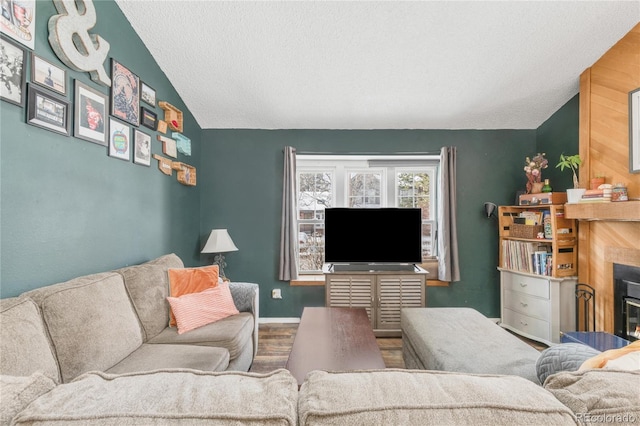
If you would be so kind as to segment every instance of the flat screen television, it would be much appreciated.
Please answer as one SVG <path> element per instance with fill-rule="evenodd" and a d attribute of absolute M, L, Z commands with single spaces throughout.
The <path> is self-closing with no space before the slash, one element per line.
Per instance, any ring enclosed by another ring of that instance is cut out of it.
<path fill-rule="evenodd" d="M 389 266 L 402 264 L 411 265 L 422 262 L 422 226 L 421 209 L 417 208 L 327 208 L 325 212 L 325 262 L 334 265 L 349 265 L 353 266 L 362 265 L 368 269 L 381 269 L 377 266 Z"/>

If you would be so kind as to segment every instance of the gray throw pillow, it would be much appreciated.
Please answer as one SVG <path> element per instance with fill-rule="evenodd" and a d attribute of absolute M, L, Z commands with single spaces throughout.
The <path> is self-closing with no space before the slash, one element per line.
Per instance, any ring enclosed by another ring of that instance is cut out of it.
<path fill-rule="evenodd" d="M 552 346 L 542 351 L 536 363 L 536 368 L 538 379 L 543 385 L 547 377 L 558 372 L 565 371 L 577 371 L 584 361 L 597 355 L 601 352 L 584 344 L 576 343 L 564 343 Z"/>

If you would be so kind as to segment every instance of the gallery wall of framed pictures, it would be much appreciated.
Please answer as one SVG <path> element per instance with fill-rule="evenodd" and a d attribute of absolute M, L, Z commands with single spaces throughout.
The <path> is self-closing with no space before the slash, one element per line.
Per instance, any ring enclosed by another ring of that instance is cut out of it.
<path fill-rule="evenodd" d="M 35 52 L 36 0 L 23 0 L 12 8 L 5 8 L 2 1 L 2 15 L 0 19 L 0 65 L 2 77 L 0 88 L 0 100 L 24 108 L 26 124 L 64 136 L 72 137 L 106 147 L 107 156 L 147 167 L 151 165 L 153 140 L 167 140 L 176 135 L 159 136 L 166 133 L 167 125 L 158 115 L 157 107 L 168 103 L 157 100 L 157 93 L 152 84 L 143 80 L 129 67 L 112 56 L 104 62 L 110 64 L 111 84 L 108 89 L 95 81 L 87 82 L 74 77 L 78 70 L 74 66 L 71 74 L 68 64 L 68 58 L 61 57 L 53 44 L 53 52 L 58 58 Z M 179 147 L 178 151 L 186 155 L 191 155 L 191 151 Z M 172 106 L 176 115 L 183 113 Z M 163 154 L 165 143 L 161 142 L 162 147 Z M 177 159 L 177 151 L 172 157 Z"/>

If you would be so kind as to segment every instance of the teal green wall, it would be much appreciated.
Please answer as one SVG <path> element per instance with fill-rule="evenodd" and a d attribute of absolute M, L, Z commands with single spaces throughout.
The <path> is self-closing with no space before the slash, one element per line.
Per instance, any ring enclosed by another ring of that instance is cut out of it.
<path fill-rule="evenodd" d="M 556 167 L 561 154 L 570 155 L 578 154 L 579 150 L 579 95 L 576 95 L 556 112 L 538 128 L 536 136 L 537 152 L 546 152 L 546 157 L 549 161 L 549 167 L 543 171 L 543 179 L 548 178 L 552 187 L 554 192 L 562 192 L 569 188 L 573 187 L 572 173 L 566 169 L 563 171 Z"/>
<path fill-rule="evenodd" d="M 439 151 L 441 146 L 456 146 L 458 154 L 458 231 L 460 247 L 461 281 L 446 287 L 429 287 L 427 294 L 428 306 L 471 306 L 492 317 L 499 316 L 499 277 L 497 271 L 497 220 L 483 217 L 483 203 L 488 200 L 498 204 L 512 204 L 516 190 L 524 187 L 523 158 L 536 150 L 536 130 L 453 131 L 441 130 L 385 130 L 363 131 L 301 130 L 203 130 L 202 155 L 208 165 L 199 172 L 201 199 L 201 238 L 213 228 L 227 228 L 240 251 L 227 254 L 227 275 L 234 280 L 258 282 L 261 289 L 261 317 L 298 317 L 304 306 L 319 306 L 324 304 L 324 287 L 294 287 L 277 280 L 284 146 L 291 145 L 302 151 L 342 153 L 373 152 L 391 153 L 420 151 L 425 152 Z M 270 299 L 271 288 L 282 288 L 283 300 Z"/>
<path fill-rule="evenodd" d="M 1 175 L 0 238 L 0 297 L 11 297 L 27 290 L 78 276 L 133 264 L 174 251 L 188 264 L 199 264 L 199 188 L 184 186 L 159 171 L 155 159 L 149 168 L 109 157 L 105 147 L 71 137 L 67 137 L 25 124 L 26 109 L 1 101 L 0 106 L 0 171 Z M 94 1 L 98 21 L 92 32 L 101 36 L 110 43 L 109 57 L 115 58 L 157 91 L 157 100 L 166 100 L 185 112 L 184 134 L 192 139 L 193 157 L 180 156 L 179 160 L 199 167 L 201 130 L 165 76 L 113 1 Z M 73 101 L 73 80 L 78 79 L 107 94 L 109 89 L 92 82 L 88 74 L 70 70 L 58 60 L 48 43 L 47 21 L 56 11 L 52 1 L 37 1 L 36 54 L 68 71 L 67 99 Z M 152 135 L 152 153 L 161 153 L 161 143 L 155 140 L 156 132 L 141 128 Z M 110 76 L 110 60 L 105 61 Z M 156 108 L 156 112 L 162 117 L 162 109 Z"/>
<path fill-rule="evenodd" d="M 290 144 L 301 151 L 393 153 L 397 152 L 438 151 L 441 146 L 458 147 L 458 216 L 462 280 L 447 287 L 429 287 L 427 294 L 428 306 L 471 306 L 491 317 L 499 316 L 497 220 L 483 217 L 483 203 L 513 204 L 515 191 L 524 188 L 523 158 L 538 151 L 546 151 L 553 167 L 560 152 L 577 153 L 577 95 L 536 130 L 450 131 L 446 130 L 350 131 L 314 130 L 202 130 L 113 1 L 95 1 L 98 22 L 92 32 L 101 35 L 111 44 L 110 57 L 116 58 L 156 89 L 158 99 L 170 102 L 185 113 L 185 134 L 192 139 L 193 157 L 179 156 L 179 160 L 198 167 L 198 186 L 189 188 L 160 173 L 154 160 L 149 168 L 107 157 L 106 148 L 71 137 L 66 137 L 25 124 L 25 109 L 0 101 L 0 297 L 11 297 L 28 290 L 83 275 L 137 263 L 174 251 L 190 266 L 210 263 L 212 258 L 198 254 L 211 228 L 227 228 L 240 250 L 227 255 L 227 273 L 233 280 L 258 282 L 261 287 L 261 315 L 265 317 L 299 317 L 303 307 L 324 304 L 324 287 L 293 287 L 277 280 L 281 203 L 283 147 Z M 38 1 L 36 54 L 64 68 L 47 43 L 47 18 L 57 13 L 51 1 Z M 68 100 L 72 100 L 74 79 L 78 79 L 107 94 L 108 90 L 92 82 L 87 74 L 68 70 Z M 570 175 L 547 171 L 556 189 L 570 186 Z M 269 297 L 272 288 L 282 288 L 283 300 L 274 300 Z M 161 144 L 153 136 L 152 153 L 161 153 Z"/>

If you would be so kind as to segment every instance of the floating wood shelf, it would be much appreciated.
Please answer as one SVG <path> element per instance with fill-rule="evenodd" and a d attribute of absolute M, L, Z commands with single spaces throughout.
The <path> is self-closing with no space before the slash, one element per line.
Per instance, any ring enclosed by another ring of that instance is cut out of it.
<path fill-rule="evenodd" d="M 565 204 L 565 214 L 568 219 L 586 220 L 627 221 L 640 221 L 640 201 L 625 201 L 623 202 L 595 203 L 585 203 Z"/>

